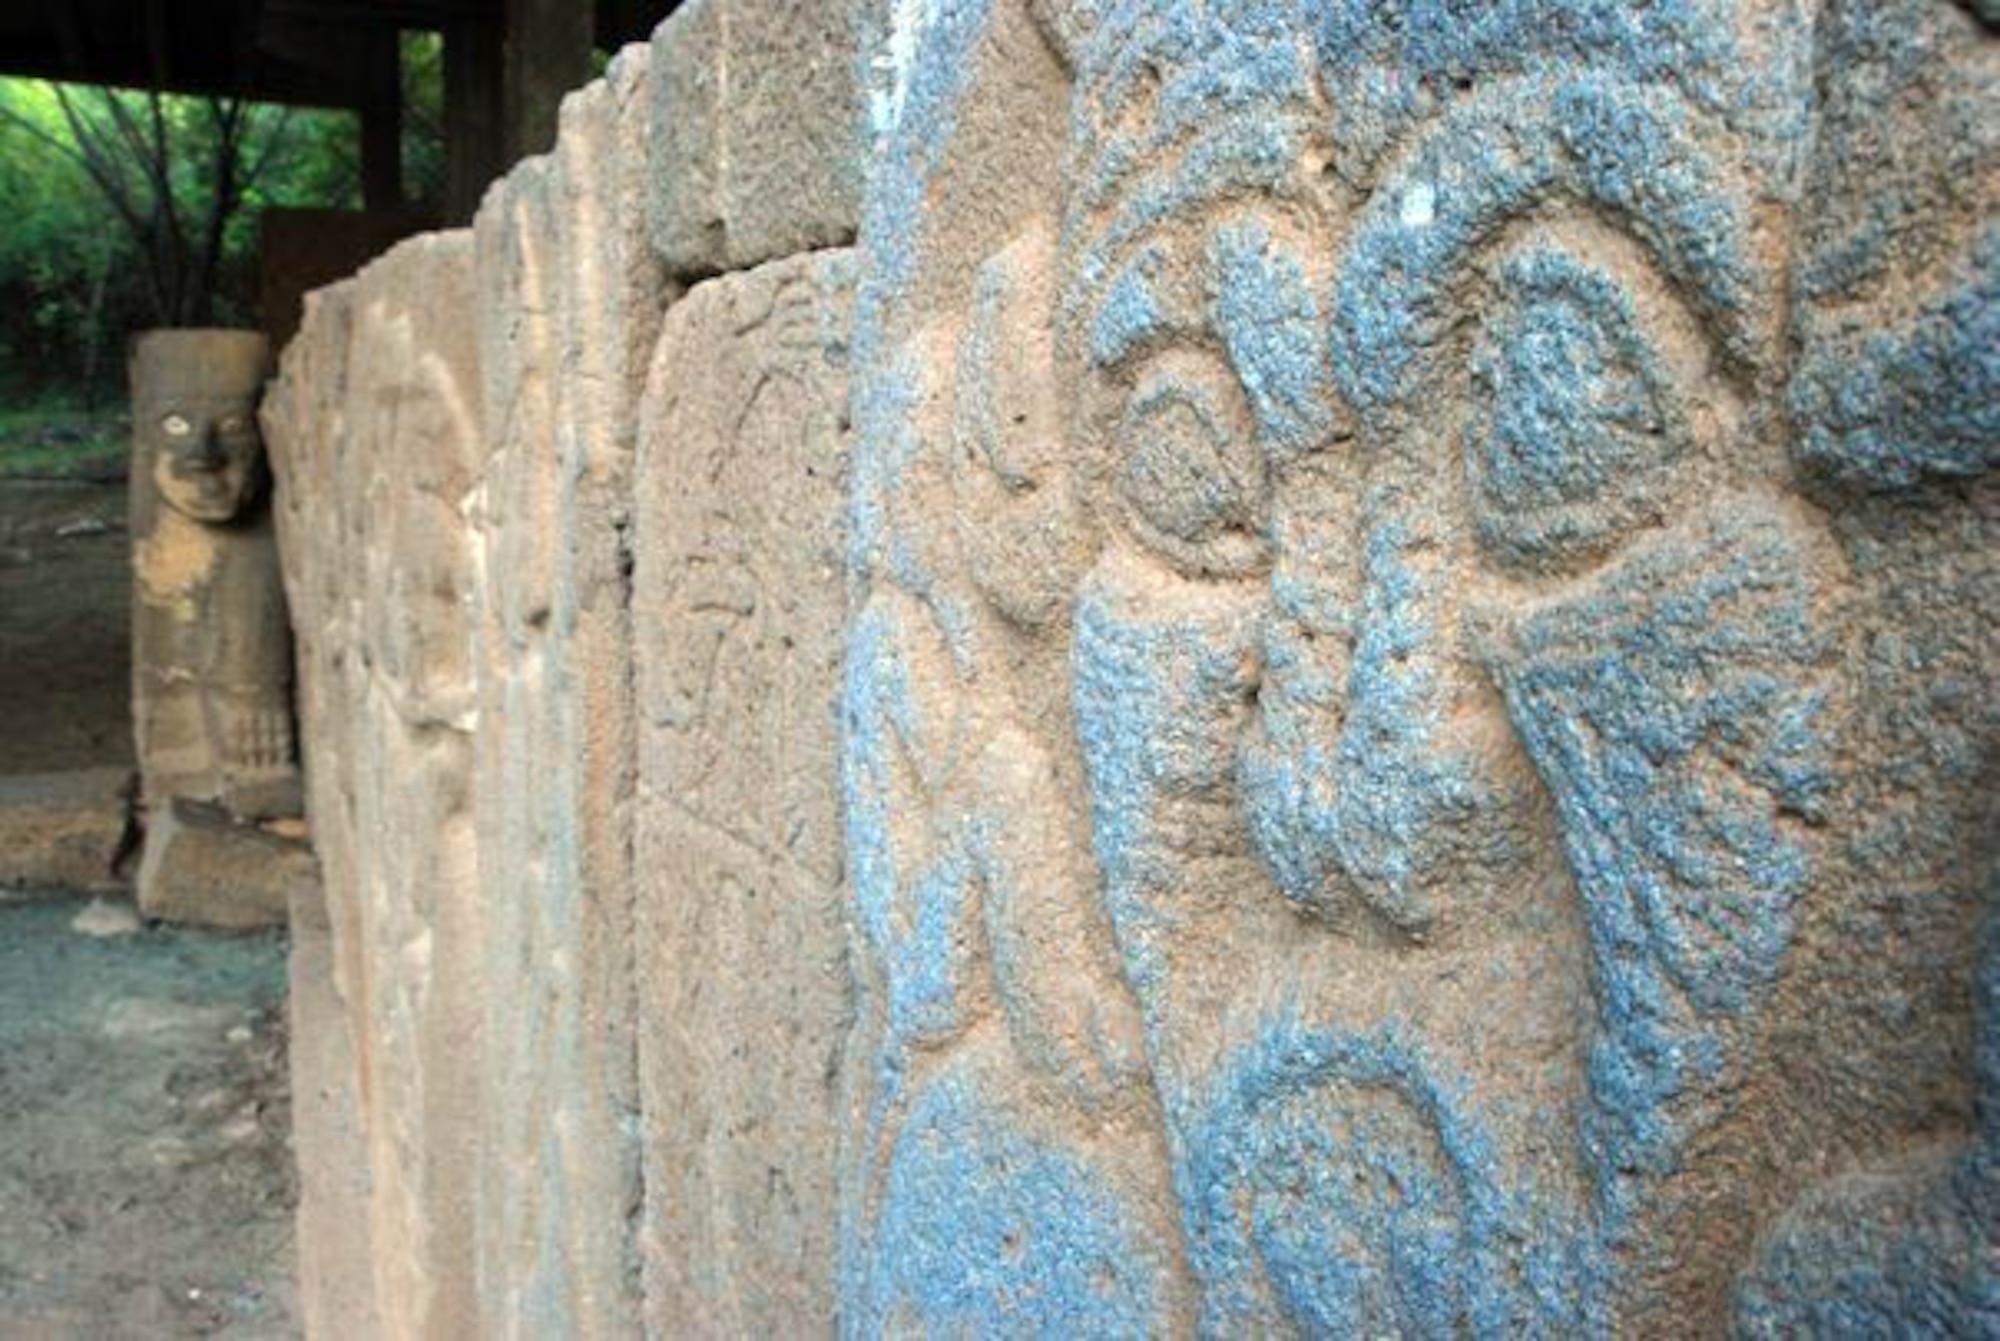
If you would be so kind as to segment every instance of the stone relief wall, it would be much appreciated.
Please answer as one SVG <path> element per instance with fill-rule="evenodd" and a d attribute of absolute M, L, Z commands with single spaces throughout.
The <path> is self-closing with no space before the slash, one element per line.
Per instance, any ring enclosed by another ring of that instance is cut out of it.
<path fill-rule="evenodd" d="M 2000 432 L 2000 41 L 1982 9 L 1941 0 L 1532 0 L 1466 8 L 1406 0 L 1006 0 L 816 7 L 693 3 L 567 106 L 561 143 L 495 186 L 471 231 L 419 240 L 316 300 L 268 407 L 328 935 L 300 941 L 319 1084 L 356 1096 L 318 1117 L 307 1168 L 360 1138 L 368 1179 L 308 1179 L 309 1314 L 336 1335 L 359 1259 L 384 1330 L 414 1332 L 1786 1333 L 2000 1329 L 2000 931 L 1993 852 Z"/>
<path fill-rule="evenodd" d="M 637 965 L 647 1201 L 642 1240 L 648 1330 L 662 1335 L 808 1331 L 832 1315 L 838 1079 L 849 1019 L 838 772 L 799 766 L 800 760 L 836 760 L 845 604 L 846 354 L 852 255 L 825 250 L 700 284 L 668 314 L 642 407 L 634 523 L 639 764 Z"/>
<path fill-rule="evenodd" d="M 331 981 L 343 1004 L 356 1066 L 352 1080 L 370 1165 L 365 1206 L 305 1202 L 302 1238 L 366 1231 L 374 1278 L 365 1297 L 387 1335 L 462 1330 L 474 1316 L 472 1206 L 479 1119 L 476 1001 L 470 979 L 481 904 L 472 791 L 479 655 L 472 618 L 477 549 L 474 516 L 483 453 L 478 405 L 479 351 L 465 316 L 472 302 L 472 239 L 461 233 L 420 237 L 308 304 L 307 337 L 294 344 L 264 412 L 279 484 L 278 528 L 298 638 L 309 810 L 330 926 Z"/>
<path fill-rule="evenodd" d="M 625 556 L 639 387 L 666 299 L 664 274 L 644 241 L 646 51 L 620 56 L 605 80 L 566 101 L 554 153 L 523 165 L 491 191 L 474 225 L 486 446 L 479 512 L 479 721 L 475 800 L 484 913 L 478 927 L 482 1123 L 477 1221 L 482 1334 L 607 1334 L 634 1323 L 638 1302 L 626 1227 L 638 1181 L 633 1023 L 631 636 Z"/>

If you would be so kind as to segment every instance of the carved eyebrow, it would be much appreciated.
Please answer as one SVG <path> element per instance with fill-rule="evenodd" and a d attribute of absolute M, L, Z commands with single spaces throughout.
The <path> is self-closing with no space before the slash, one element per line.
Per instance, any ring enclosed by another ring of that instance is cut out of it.
<path fill-rule="evenodd" d="M 1319 310 L 1303 266 L 1276 244 L 1268 227 L 1252 215 L 1223 224 L 1211 239 L 1212 320 L 1254 412 L 1265 447 L 1281 457 L 1297 457 L 1326 441 L 1334 426 L 1334 413 L 1327 396 L 1328 382 Z"/>
<path fill-rule="evenodd" d="M 1079 114 L 1074 127 L 1082 158 L 1090 164 L 1084 199 L 1088 208 L 1100 208 L 1121 191 L 1123 178 L 1173 159 L 1171 148 L 1191 131 L 1236 123 L 1264 124 L 1287 110 L 1299 112 L 1312 101 L 1314 72 L 1299 41 L 1296 20 L 1285 4 L 1239 2 L 1202 12 L 1194 7 L 1168 7 L 1142 18 L 1136 13 L 1106 25 L 1105 35 L 1116 40 L 1087 57 L 1078 82 Z M 1137 129 L 1124 129 L 1142 101 L 1151 113 Z"/>
<path fill-rule="evenodd" d="M 1149 171 L 1127 184 L 1121 167 L 1107 154 L 1071 203 L 1072 215 L 1080 220 L 1102 207 L 1112 210 L 1107 223 L 1087 228 L 1088 246 L 1077 269 L 1079 287 L 1088 292 L 1098 289 L 1129 250 L 1145 245 L 1149 235 L 1198 218 L 1205 207 L 1239 196 L 1286 195 L 1299 173 L 1308 131 L 1302 111 L 1272 108 L 1264 117 L 1230 117 L 1198 136 L 1179 157 L 1161 166 L 1148 162 Z"/>
<path fill-rule="evenodd" d="M 1612 215 L 1719 335 L 1725 351 L 1744 364 L 1756 363 L 1757 343 L 1751 325 L 1762 281 L 1746 255 L 1751 208 L 1686 129 L 1691 108 L 1672 94 L 1587 75 L 1553 90 L 1514 81 L 1459 105 L 1377 190 L 1339 269 L 1331 341 L 1334 372 L 1343 395 L 1363 413 L 1393 406 L 1409 393 L 1408 374 L 1430 337 L 1452 277 L 1509 224 L 1532 213 L 1550 194 L 1564 194 Z"/>

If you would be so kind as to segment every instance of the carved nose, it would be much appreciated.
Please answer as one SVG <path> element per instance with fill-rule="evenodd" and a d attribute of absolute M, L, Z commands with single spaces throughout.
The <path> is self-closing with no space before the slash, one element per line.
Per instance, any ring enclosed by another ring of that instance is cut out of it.
<path fill-rule="evenodd" d="M 200 430 L 189 458 L 193 464 L 202 469 L 217 469 L 226 463 L 226 454 L 213 425 L 207 425 Z"/>
<path fill-rule="evenodd" d="M 1426 561 L 1431 544 L 1402 520 L 1377 525 L 1369 537 L 1365 591 L 1337 760 L 1336 789 L 1344 815 L 1343 866 L 1372 906 L 1407 931 L 1421 929 L 1435 914 L 1426 878 L 1448 829 L 1471 810 L 1473 789 L 1465 760 L 1445 735 L 1451 677 L 1457 673 L 1450 650 L 1443 575 Z"/>
<path fill-rule="evenodd" d="M 1289 649 L 1271 656 L 1263 722 L 1243 757 L 1243 786 L 1259 847 L 1282 892 L 1302 905 L 1340 918 L 1356 901 L 1396 927 L 1418 935 L 1435 919 L 1438 862 L 1456 825 L 1475 810 L 1475 789 L 1467 757 L 1448 737 L 1448 708 L 1455 686 L 1445 575 L 1432 561 L 1433 541 L 1402 516 L 1373 526 L 1367 534 L 1361 600 L 1351 619 L 1352 641 L 1342 654 Z"/>

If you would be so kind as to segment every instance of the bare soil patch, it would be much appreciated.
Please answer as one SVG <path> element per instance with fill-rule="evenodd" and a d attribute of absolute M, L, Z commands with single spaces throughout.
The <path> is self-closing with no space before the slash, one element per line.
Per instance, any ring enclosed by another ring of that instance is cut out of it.
<path fill-rule="evenodd" d="M 0 773 L 49 773 L 131 763 L 130 682 L 130 576 L 124 485 L 0 479 Z"/>
<path fill-rule="evenodd" d="M 0 1335 L 8 1338 L 279 1337 L 294 1335 L 292 1271 L 294 1183 L 285 1025 L 285 943 L 282 935 L 235 936 L 135 925 L 125 907 L 54 898 L 0 905 Z"/>

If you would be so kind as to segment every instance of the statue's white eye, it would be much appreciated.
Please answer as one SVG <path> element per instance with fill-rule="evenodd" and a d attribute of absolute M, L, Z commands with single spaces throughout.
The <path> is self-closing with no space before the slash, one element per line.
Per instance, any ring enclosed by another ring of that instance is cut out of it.
<path fill-rule="evenodd" d="M 246 432 L 250 426 L 250 421 L 245 415 L 232 415 L 221 420 L 217 426 L 219 432 L 229 435 L 236 435 Z"/>
<path fill-rule="evenodd" d="M 184 417 L 178 413 L 165 416 L 162 420 L 160 426 L 163 432 L 170 438 L 184 438 L 192 433 L 192 424 Z"/>

